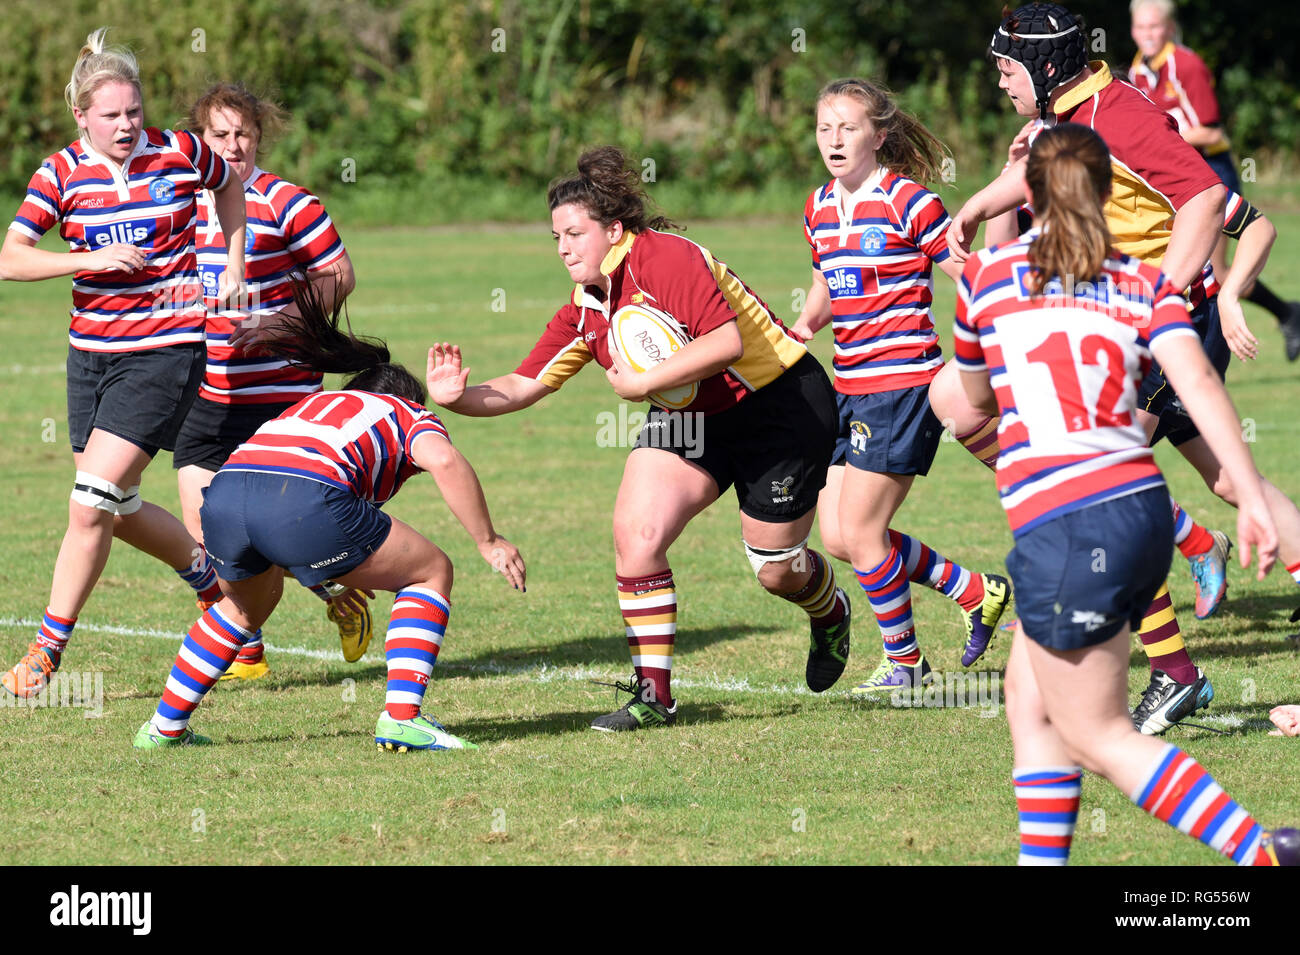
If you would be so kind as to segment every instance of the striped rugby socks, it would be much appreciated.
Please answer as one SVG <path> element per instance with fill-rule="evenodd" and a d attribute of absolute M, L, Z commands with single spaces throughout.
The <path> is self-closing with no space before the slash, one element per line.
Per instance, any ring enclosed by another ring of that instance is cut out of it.
<path fill-rule="evenodd" d="M 1156 755 L 1135 791 L 1127 795 L 1133 802 L 1149 814 L 1202 842 L 1239 865 L 1274 865 L 1276 860 L 1262 847 L 1263 828 L 1224 791 L 1198 762 L 1171 744 L 1163 744 Z"/>
<path fill-rule="evenodd" d="M 653 694 L 650 700 L 672 708 L 671 675 L 677 616 L 677 598 L 671 568 L 641 577 L 616 576 L 619 603 L 636 678 L 638 692 L 643 694 L 648 690 Z"/>
<path fill-rule="evenodd" d="M 57 667 L 75 626 L 77 618 L 64 618 L 54 614 L 47 607 L 44 613 L 42 623 L 37 632 L 36 644 L 46 651 L 55 667 Z"/>
<path fill-rule="evenodd" d="M 253 633 L 240 627 L 225 617 L 216 606 L 209 607 L 189 630 L 179 650 L 155 713 L 150 721 L 159 734 L 170 737 L 178 737 L 183 735 L 194 710 L 203 698 L 235 660 L 242 645 L 253 637 Z"/>
<path fill-rule="evenodd" d="M 419 715 L 423 697 L 436 662 L 449 618 L 449 600 L 432 589 L 412 586 L 401 590 L 395 596 L 385 641 L 385 654 L 388 668 L 385 708 L 389 716 L 397 720 L 412 719 Z"/>
<path fill-rule="evenodd" d="M 1012 770 L 1019 820 L 1020 846 L 1019 865 L 1062 866 L 1067 864 L 1079 809 L 1082 774 L 1082 767 L 1021 767 Z"/>
<path fill-rule="evenodd" d="M 914 665 L 919 662 L 921 656 L 916 636 L 912 611 L 909 579 L 898 548 L 892 544 L 888 556 L 877 567 L 865 572 L 854 569 L 860 584 L 867 595 L 881 631 L 885 654 L 896 663 Z"/>
<path fill-rule="evenodd" d="M 823 556 L 811 548 L 806 548 L 805 552 L 812 567 L 812 571 L 808 583 L 798 591 L 790 594 L 782 595 L 784 599 L 796 604 L 808 613 L 813 626 L 825 628 L 836 626 L 844 618 L 845 608 L 836 598 L 836 584 L 833 568 Z"/>
<path fill-rule="evenodd" d="M 1190 559 L 1208 552 L 1214 545 L 1214 540 L 1209 531 L 1194 521 L 1171 496 L 1170 500 L 1175 524 L 1174 541 L 1183 557 Z"/>
<path fill-rule="evenodd" d="M 997 440 L 997 430 L 1000 419 L 996 417 L 987 418 L 980 424 L 966 432 L 955 435 L 957 441 L 981 463 L 991 469 L 995 469 L 1000 450 Z"/>
<path fill-rule="evenodd" d="M 973 573 L 937 552 L 918 539 L 889 528 L 890 545 L 899 551 L 911 581 L 921 584 L 950 598 L 968 612 L 980 606 L 984 597 L 984 587 L 981 575 Z"/>
<path fill-rule="evenodd" d="M 1173 680 L 1182 684 L 1195 683 L 1198 678 L 1196 668 L 1187 652 L 1182 634 L 1175 615 L 1171 597 L 1167 584 L 1163 584 L 1146 612 L 1138 630 L 1138 635 L 1149 658 L 1151 671 L 1162 670 Z"/>
<path fill-rule="evenodd" d="M 195 592 L 200 601 L 209 602 L 220 600 L 222 596 L 215 568 L 204 549 L 200 545 L 197 567 L 193 564 L 175 571 Z"/>

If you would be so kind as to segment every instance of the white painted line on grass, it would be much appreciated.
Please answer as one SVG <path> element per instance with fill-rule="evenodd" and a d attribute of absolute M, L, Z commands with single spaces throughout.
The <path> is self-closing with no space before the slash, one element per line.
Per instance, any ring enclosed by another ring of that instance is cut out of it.
<path fill-rule="evenodd" d="M 528 676 L 542 683 L 561 681 L 586 682 L 597 680 L 608 682 L 627 677 L 625 670 L 604 670 L 586 667 L 561 667 L 544 662 L 520 666 L 508 666 L 494 663 L 472 664 L 440 661 L 438 669 L 505 676 Z M 813 696 L 806 687 L 781 685 L 767 686 L 753 685 L 746 679 L 710 677 L 701 679 L 675 676 L 673 682 L 684 689 L 704 689 L 734 693 L 791 696 Z M 78 622 L 77 632 L 102 633 L 167 640 L 178 645 L 184 638 L 184 633 L 153 629 L 134 628 Z M 331 661 L 342 661 L 341 651 L 279 645 L 266 641 L 264 645 L 268 652 Z M 42 622 L 28 619 L 0 617 L 0 627 L 38 628 Z M 359 662 L 384 663 L 384 656 L 368 653 Z"/>

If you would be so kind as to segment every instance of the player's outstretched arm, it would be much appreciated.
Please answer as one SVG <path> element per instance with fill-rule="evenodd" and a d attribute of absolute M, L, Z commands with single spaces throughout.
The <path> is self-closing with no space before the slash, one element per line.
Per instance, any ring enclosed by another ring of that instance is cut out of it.
<path fill-rule="evenodd" d="M 412 454 L 416 464 L 431 474 L 450 510 L 474 541 L 481 555 L 494 569 L 502 573 L 515 589 L 525 590 L 526 568 L 518 549 L 495 531 L 483 492 L 475 471 L 458 449 L 442 436 L 430 434 L 419 438 L 412 447 Z"/>
<path fill-rule="evenodd" d="M 968 257 L 976 234 L 981 223 L 1016 208 L 1027 200 L 1024 179 L 1024 159 L 1007 166 L 999 177 L 968 200 L 953 218 L 947 235 L 949 251 L 959 265 L 964 263 Z"/>
<path fill-rule="evenodd" d="M 1226 341 L 1235 356 L 1243 360 L 1256 358 L 1258 353 L 1258 341 L 1248 329 L 1239 298 L 1251 290 L 1264 267 L 1277 233 L 1271 222 L 1260 213 L 1236 236 L 1239 240 L 1228 274 L 1224 278 L 1218 298 L 1222 330 Z"/>
<path fill-rule="evenodd" d="M 21 281 L 35 281 L 71 275 L 79 271 L 121 271 L 129 274 L 145 265 L 145 252 L 134 245 L 118 243 L 90 252 L 57 252 L 36 248 L 36 241 L 11 229 L 0 247 L 0 280 Z"/>
<path fill-rule="evenodd" d="M 245 279 L 245 268 L 246 204 L 243 184 L 232 170 L 222 188 L 213 192 L 213 202 L 227 250 L 226 265 L 219 278 L 218 300 L 224 303 L 229 302 L 238 306 L 238 298 Z"/>
<path fill-rule="evenodd" d="M 1238 539 L 1243 567 L 1249 567 L 1251 546 L 1258 549 L 1258 578 L 1262 580 L 1276 561 L 1278 550 L 1278 534 L 1265 500 L 1259 474 L 1248 449 L 1242 440 L 1238 415 L 1221 381 L 1206 357 L 1199 340 L 1191 336 L 1163 338 L 1153 342 L 1153 349 L 1170 383 L 1236 490 L 1238 503 Z"/>
<path fill-rule="evenodd" d="M 463 367 L 460 346 L 440 342 L 429 349 L 426 373 L 426 385 L 431 400 L 439 406 L 467 416 L 483 417 L 505 414 L 528 407 L 556 389 L 529 378 L 513 373 L 498 377 L 478 385 L 468 386 L 469 367 Z"/>

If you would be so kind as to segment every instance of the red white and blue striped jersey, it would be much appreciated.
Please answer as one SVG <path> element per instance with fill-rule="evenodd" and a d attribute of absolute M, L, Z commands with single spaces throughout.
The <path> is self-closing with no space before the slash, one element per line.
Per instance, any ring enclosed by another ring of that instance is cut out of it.
<path fill-rule="evenodd" d="M 121 168 L 80 140 L 47 158 L 32 178 L 10 229 L 37 241 L 57 223 L 73 254 L 120 243 L 136 245 L 147 252 L 144 268 L 131 274 L 114 270 L 74 273 L 70 343 L 80 350 L 107 352 L 133 351 L 203 341 L 205 317 L 194 248 L 194 219 L 197 194 L 204 188 L 219 189 L 230 174 L 228 165 L 193 133 L 147 128 Z"/>
<path fill-rule="evenodd" d="M 954 356 L 962 371 L 987 371 L 1001 411 L 997 487 L 1014 536 L 1066 513 L 1164 484 L 1135 412 L 1138 386 L 1166 341 L 1182 334 L 1196 338 L 1181 295 L 1158 269 L 1115 251 L 1106 261 L 1098 280 L 1062 288 L 1060 281 L 1049 282 L 1041 295 L 1032 295 L 1025 282 L 1031 271 L 1026 251 L 1038 232 L 1032 231 L 1018 241 L 972 254 L 959 281 Z"/>
<path fill-rule="evenodd" d="M 254 315 L 272 315 L 292 301 L 290 273 L 323 272 L 342 258 L 346 250 L 320 200 L 302 188 L 255 167 L 244 186 L 247 225 L 245 250 L 246 282 Z M 210 193 L 200 194 L 196 234 L 197 262 L 207 308 L 207 368 L 199 396 L 214 402 L 226 404 L 286 403 L 320 390 L 323 376 L 268 356 L 249 356 L 226 345 L 234 322 L 245 314 L 234 310 L 217 310 L 216 294 L 226 263 L 226 248 Z"/>
<path fill-rule="evenodd" d="M 238 447 L 221 469 L 294 475 L 353 492 L 360 498 L 380 506 L 393 497 L 407 478 L 421 470 L 413 461 L 412 448 L 420 437 L 431 434 L 450 440 L 445 427 L 437 415 L 397 396 L 348 390 L 320 392 L 301 400 L 278 417 L 264 423 L 248 441 Z"/>
<path fill-rule="evenodd" d="M 804 226 L 814 265 L 826 281 L 830 293 L 835 344 L 834 377 L 836 390 L 846 394 L 870 394 L 927 385 L 944 362 L 932 321 L 932 263 L 945 261 L 949 254 L 945 240 L 950 219 L 939 197 L 918 184 L 882 168 L 851 197 L 846 197 L 837 179 L 813 192 L 805 203 Z M 844 200 L 852 201 L 852 209 L 844 208 Z"/>

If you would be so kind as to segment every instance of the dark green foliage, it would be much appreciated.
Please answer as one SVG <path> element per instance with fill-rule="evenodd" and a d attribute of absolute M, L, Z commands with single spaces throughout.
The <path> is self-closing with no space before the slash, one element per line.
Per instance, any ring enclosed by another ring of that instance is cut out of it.
<path fill-rule="evenodd" d="M 76 135 L 61 95 L 78 46 L 93 28 L 105 24 L 140 54 L 150 124 L 178 124 L 190 99 L 215 79 L 240 79 L 280 100 L 294 115 L 289 131 L 263 153 L 261 164 L 376 222 L 395 211 L 408 221 L 453 220 L 465 214 L 532 220 L 542 207 L 528 198 L 572 164 L 582 146 L 615 141 L 636 157 L 653 158 L 653 181 L 672 185 L 691 215 L 720 193 L 758 192 L 769 182 L 812 184 L 824 175 L 812 140 L 812 101 L 824 81 L 857 73 L 885 83 L 950 147 L 964 185 L 1000 164 L 1008 137 L 1018 125 L 982 55 L 999 17 L 1000 3 L 935 0 L 923 6 L 898 0 L 463 0 L 251 0 L 227 6 L 203 0 L 145 4 L 113 0 L 52 4 L 45 0 L 10 0 L 10 22 L 23 24 L 0 50 L 0 192 L 16 200 L 40 160 Z M 1300 60 L 1300 35 L 1257 6 L 1249 20 L 1207 0 L 1183 3 L 1184 38 L 1203 54 L 1218 76 L 1230 134 L 1240 154 L 1293 152 L 1300 137 L 1300 87 L 1285 65 Z M 1080 2 L 1095 53 L 1122 67 L 1132 54 L 1126 3 Z M 481 201 L 488 190 L 502 195 L 501 202 Z"/>

